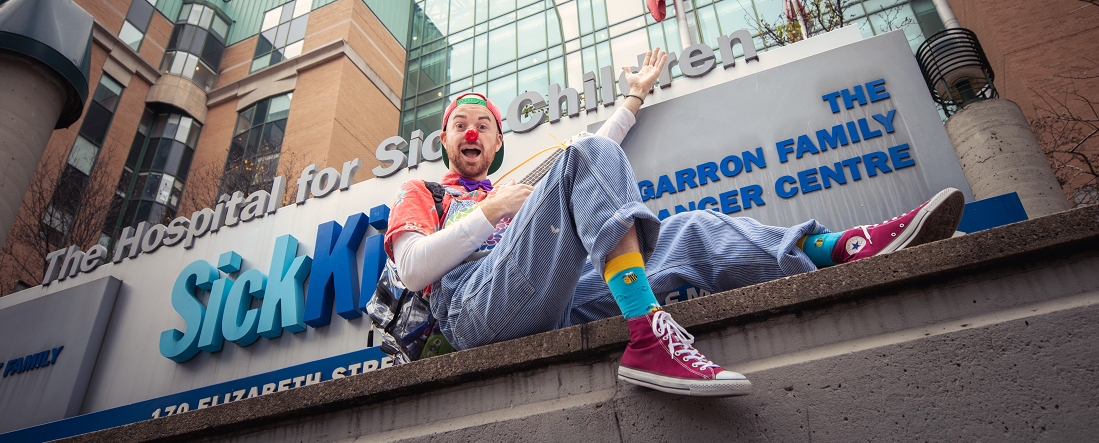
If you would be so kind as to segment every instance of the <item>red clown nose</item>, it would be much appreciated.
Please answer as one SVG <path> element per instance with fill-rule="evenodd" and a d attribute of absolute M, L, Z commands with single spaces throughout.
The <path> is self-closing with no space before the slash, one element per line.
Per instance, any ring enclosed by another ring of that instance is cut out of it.
<path fill-rule="evenodd" d="M 465 140 L 470 143 L 473 143 L 477 141 L 479 137 L 479 131 L 475 128 L 469 128 L 465 134 Z"/>

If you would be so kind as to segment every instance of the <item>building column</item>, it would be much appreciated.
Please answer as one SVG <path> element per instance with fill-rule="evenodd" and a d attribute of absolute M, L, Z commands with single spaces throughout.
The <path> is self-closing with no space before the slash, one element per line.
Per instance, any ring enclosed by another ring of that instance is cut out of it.
<path fill-rule="evenodd" d="M 27 190 L 66 101 L 66 87 L 53 71 L 40 62 L 9 51 L 0 51 L 0 246 L 6 240 L 6 236 L 13 224 Z"/>
<path fill-rule="evenodd" d="M 70 0 L 8 0 L 0 3 L 0 246 L 6 240 L 53 130 L 68 127 L 80 118 L 87 97 L 93 17 Z"/>
<path fill-rule="evenodd" d="M 1036 138 L 1019 106 L 1011 101 L 1003 99 L 987 99 L 966 106 L 950 117 L 945 126 L 975 198 L 979 200 L 1013 192 L 1017 192 L 1029 218 L 1035 218 L 1070 209 L 1069 204 L 1044 155 Z"/>

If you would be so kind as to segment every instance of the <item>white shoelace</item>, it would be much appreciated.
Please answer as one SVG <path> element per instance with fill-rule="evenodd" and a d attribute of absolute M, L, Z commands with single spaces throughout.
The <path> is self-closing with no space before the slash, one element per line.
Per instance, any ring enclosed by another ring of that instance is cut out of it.
<path fill-rule="evenodd" d="M 695 360 L 691 363 L 691 367 L 703 370 L 713 367 L 717 367 L 717 365 L 709 361 L 693 347 L 694 337 L 674 321 L 670 315 L 664 311 L 658 311 L 653 315 L 652 329 L 655 335 L 668 342 L 671 350 L 675 357 L 681 357 L 685 362 Z M 683 349 L 676 349 L 679 347 Z"/>

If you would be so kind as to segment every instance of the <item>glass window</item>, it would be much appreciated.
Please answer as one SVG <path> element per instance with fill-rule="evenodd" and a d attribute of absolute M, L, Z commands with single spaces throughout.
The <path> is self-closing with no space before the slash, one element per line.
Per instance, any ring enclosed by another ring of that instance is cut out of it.
<path fill-rule="evenodd" d="M 515 10 L 516 6 L 515 0 L 489 0 L 489 11 L 490 15 L 489 18 L 494 18 L 504 14 Z"/>
<path fill-rule="evenodd" d="M 85 174 L 90 176 L 100 149 L 82 136 L 78 136 L 76 141 L 73 146 L 68 159 L 68 163 Z"/>
<path fill-rule="evenodd" d="M 190 14 L 193 4 L 184 4 L 181 9 L 179 15 L 177 19 L 177 23 L 185 23 Z"/>
<path fill-rule="evenodd" d="M 281 16 L 281 8 L 277 8 L 269 11 L 264 15 L 264 17 L 261 28 L 261 32 L 275 27 L 279 24 L 279 20 Z"/>
<path fill-rule="evenodd" d="M 735 31 L 743 29 L 752 29 L 750 22 L 754 24 L 754 12 L 750 3 L 748 4 L 725 0 L 715 4 L 718 21 L 725 36 Z"/>
<path fill-rule="evenodd" d="M 229 26 L 224 20 L 219 17 L 215 15 L 212 23 L 210 29 L 223 40 L 227 37 L 227 34 Z"/>
<path fill-rule="evenodd" d="M 214 15 L 214 11 L 209 8 L 204 8 L 199 21 L 198 25 L 204 28 L 210 28 L 211 21 Z"/>
<path fill-rule="evenodd" d="M 637 56 L 644 53 L 649 50 L 648 36 L 645 30 L 639 30 L 634 32 L 612 39 L 611 44 L 613 56 L 613 64 L 609 59 L 606 63 L 615 67 L 624 66 L 638 66 Z M 601 53 L 600 62 L 603 62 Z"/>
<path fill-rule="evenodd" d="M 474 19 L 475 5 L 473 0 L 450 0 L 450 22 L 449 29 L 457 31 L 465 29 L 474 25 Z"/>
<path fill-rule="evenodd" d="M 143 0 L 133 0 L 127 15 L 126 20 L 133 24 L 136 29 L 143 33 L 147 30 L 147 27 L 151 19 L 154 6 Z"/>
<path fill-rule="evenodd" d="M 561 20 L 565 40 L 572 40 L 578 38 L 580 34 L 577 17 L 578 17 L 576 7 L 577 3 L 575 1 L 562 5 L 556 7 L 556 8 Z"/>
<path fill-rule="evenodd" d="M 202 49 L 205 42 L 207 38 L 207 31 L 203 29 L 196 29 L 195 34 L 189 49 L 184 49 L 189 52 L 197 55 L 202 53 Z"/>
<path fill-rule="evenodd" d="M 516 28 L 514 23 L 489 31 L 489 46 L 488 50 L 489 60 L 489 66 L 496 66 L 516 59 L 516 41 L 515 36 Z"/>
<path fill-rule="evenodd" d="M 123 89 L 123 87 L 108 75 L 104 74 L 101 78 L 100 82 L 96 89 L 93 99 L 101 104 L 108 110 L 113 112 L 117 106 L 118 101 Z"/>
<path fill-rule="evenodd" d="M 518 93 L 521 94 L 531 90 L 542 94 L 548 93 L 549 78 L 548 73 L 548 63 L 542 63 L 535 66 L 523 70 L 518 73 Z"/>
<path fill-rule="evenodd" d="M 521 20 L 518 23 L 518 35 L 522 37 L 518 41 L 518 55 L 521 57 L 542 50 L 546 48 L 546 28 L 545 17 L 541 14 L 537 14 Z"/>
<path fill-rule="evenodd" d="M 250 71 L 254 72 L 287 59 L 300 55 L 304 46 L 303 38 L 307 29 L 308 19 L 308 14 L 311 2 L 307 0 L 299 0 L 295 2 L 290 2 L 270 10 L 265 14 L 260 34 L 258 38 Z"/>
<path fill-rule="evenodd" d="M 123 26 L 119 34 L 119 38 L 134 50 L 138 50 L 143 39 L 144 34 L 133 25 L 128 22 L 124 22 Z"/>
<path fill-rule="evenodd" d="M 615 24 L 636 17 L 640 16 L 646 13 L 643 2 L 631 0 L 604 0 L 606 3 L 606 11 L 609 24 Z"/>
<path fill-rule="evenodd" d="M 300 40 L 295 43 L 290 44 L 284 49 L 283 54 L 286 59 L 294 58 L 301 54 L 304 44 L 304 40 Z"/>
<path fill-rule="evenodd" d="M 470 39 L 453 45 L 448 48 L 450 62 L 449 71 L 449 79 L 469 77 L 473 72 L 473 66 L 472 61 L 474 49 L 474 40 Z"/>
<path fill-rule="evenodd" d="M 296 42 L 304 38 L 305 36 L 308 20 L 308 16 L 304 16 L 293 20 L 290 24 L 289 33 L 287 39 L 287 41 L 291 43 Z"/>
<path fill-rule="evenodd" d="M 168 174 L 172 174 L 173 175 L 177 173 L 184 152 L 188 150 L 183 143 L 176 142 L 172 144 L 172 148 L 167 158 L 167 161 L 164 167 L 164 171 Z"/>
<path fill-rule="evenodd" d="M 487 69 L 488 65 L 488 35 L 486 34 L 476 35 L 475 39 L 474 66 L 474 71 L 483 71 Z"/>
<path fill-rule="evenodd" d="M 294 6 L 293 15 L 294 18 L 300 17 L 310 12 L 311 4 L 311 0 L 298 0 Z"/>
<path fill-rule="evenodd" d="M 234 191 L 241 191 L 245 193 L 268 186 L 277 171 L 279 152 L 281 151 L 292 93 L 270 97 L 257 102 L 238 114 L 236 134 L 230 141 L 230 145 L 219 188 L 221 193 L 230 193 Z M 189 162 L 187 155 L 192 150 L 187 150 L 181 162 Z"/>
<path fill-rule="evenodd" d="M 446 35 L 447 29 L 449 10 L 449 0 L 428 0 L 425 5 L 424 10 L 428 19 L 438 31 L 440 36 Z"/>
<path fill-rule="evenodd" d="M 80 129 L 79 134 L 85 137 L 93 143 L 101 146 L 108 131 L 113 113 L 95 101 L 89 103 Z"/>
<path fill-rule="evenodd" d="M 289 116 L 289 110 L 292 94 L 282 95 L 274 97 L 270 100 L 266 121 L 269 122 L 276 120 L 285 119 Z"/>
<path fill-rule="evenodd" d="M 198 25 L 202 16 L 203 12 L 206 8 L 198 5 L 194 5 L 191 10 L 189 15 L 187 19 L 187 23 L 193 25 Z"/>

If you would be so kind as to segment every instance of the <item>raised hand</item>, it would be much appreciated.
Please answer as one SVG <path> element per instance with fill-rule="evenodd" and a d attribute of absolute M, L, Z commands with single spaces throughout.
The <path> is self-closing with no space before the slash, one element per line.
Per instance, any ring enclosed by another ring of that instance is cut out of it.
<path fill-rule="evenodd" d="M 532 186 L 524 184 L 516 184 L 514 180 L 510 180 L 505 184 L 496 186 L 493 195 L 489 198 L 485 200 L 481 207 L 482 211 L 487 219 L 495 226 L 501 218 L 513 218 L 534 188 Z"/>
<path fill-rule="evenodd" d="M 633 73 L 629 67 L 622 67 L 627 82 L 630 87 L 630 94 L 638 96 L 643 100 L 651 90 L 666 62 L 667 54 L 658 47 L 655 50 L 647 51 L 644 62 L 637 73 Z"/>

